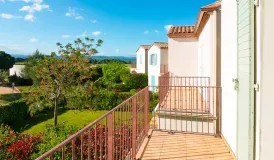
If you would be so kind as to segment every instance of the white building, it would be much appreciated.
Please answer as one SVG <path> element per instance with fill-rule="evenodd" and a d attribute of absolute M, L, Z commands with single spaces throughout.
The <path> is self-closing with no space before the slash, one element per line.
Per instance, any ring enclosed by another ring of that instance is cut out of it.
<path fill-rule="evenodd" d="M 220 64 L 216 63 L 220 60 L 220 36 L 221 26 L 220 28 L 221 18 L 220 10 L 221 4 L 222 3 L 218 2 L 202 7 L 199 12 L 196 24 L 193 26 L 175 26 L 171 27 L 168 33 L 168 48 L 169 55 L 168 59 L 169 63 L 169 71 L 178 76 L 191 77 L 195 76 L 204 77 L 210 77 L 211 81 L 211 85 L 215 85 L 219 86 L 221 84 L 216 80 L 220 81 L 220 72 L 219 68 Z"/>
<path fill-rule="evenodd" d="M 158 79 L 161 74 L 168 72 L 167 67 L 168 69 L 168 44 L 164 42 L 157 42 L 153 43 L 148 51 L 148 85 L 151 86 L 157 86 L 158 84 Z M 150 90 L 154 92 L 158 91 L 157 90 L 156 87 L 150 87 Z"/>
<path fill-rule="evenodd" d="M 24 76 L 23 75 L 23 71 L 25 67 L 25 65 L 13 65 L 13 67 L 9 69 L 9 74 L 10 76 L 15 75 L 19 76 L 20 77 Z"/>
<path fill-rule="evenodd" d="M 139 73 L 148 73 L 148 51 L 151 46 L 149 45 L 141 45 L 136 52 L 136 72 Z"/>

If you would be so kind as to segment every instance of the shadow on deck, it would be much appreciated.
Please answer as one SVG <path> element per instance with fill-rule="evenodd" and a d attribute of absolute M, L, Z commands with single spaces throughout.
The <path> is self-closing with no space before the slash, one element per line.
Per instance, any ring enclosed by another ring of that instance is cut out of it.
<path fill-rule="evenodd" d="M 230 153 L 223 139 L 219 137 L 210 136 L 206 135 L 188 134 L 179 133 L 171 134 L 167 132 L 153 131 L 151 137 L 148 142 L 146 147 L 143 152 L 142 160 L 160 160 L 158 159 L 167 160 L 232 160 L 234 159 Z"/>

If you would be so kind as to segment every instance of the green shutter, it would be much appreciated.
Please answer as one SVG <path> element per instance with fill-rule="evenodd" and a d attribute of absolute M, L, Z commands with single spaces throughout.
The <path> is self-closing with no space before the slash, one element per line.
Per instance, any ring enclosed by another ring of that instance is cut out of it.
<path fill-rule="evenodd" d="M 253 159 L 254 154 L 253 150 L 254 144 L 254 136 L 253 132 L 254 124 L 254 91 L 253 87 L 254 81 L 254 62 L 253 64 L 254 58 L 254 7 L 253 0 L 238 0 L 237 11 L 237 26 L 238 36 L 237 41 L 238 45 L 237 61 L 238 78 L 239 86 L 238 90 L 237 119 L 237 154 L 236 152 L 237 159 L 244 160 Z"/>

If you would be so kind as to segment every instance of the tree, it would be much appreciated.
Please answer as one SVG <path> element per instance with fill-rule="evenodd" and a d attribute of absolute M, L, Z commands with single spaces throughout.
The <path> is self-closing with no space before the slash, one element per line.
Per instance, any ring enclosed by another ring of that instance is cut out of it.
<path fill-rule="evenodd" d="M 33 83 L 36 84 L 40 81 L 39 80 L 36 73 L 35 73 L 34 69 L 37 64 L 38 64 L 38 60 L 43 59 L 47 56 L 43 54 L 37 49 L 33 54 L 32 56 L 28 57 L 26 61 L 24 70 L 23 71 L 23 77 L 26 79 L 32 79 Z"/>
<path fill-rule="evenodd" d="M 7 80 L 8 76 L 8 72 L 4 70 L 0 70 L 0 82 L 3 83 Z"/>
<path fill-rule="evenodd" d="M 103 71 L 103 79 L 105 83 L 108 87 L 110 87 L 115 83 L 121 83 L 124 76 L 125 77 L 126 77 L 130 75 L 130 70 L 124 64 L 116 62 L 111 62 L 113 63 L 104 64 L 102 69 Z"/>
<path fill-rule="evenodd" d="M 15 63 L 15 58 L 8 54 L 3 51 L 0 51 L 0 69 L 7 70 L 11 68 L 12 68 Z"/>
<path fill-rule="evenodd" d="M 54 110 L 54 125 L 57 126 L 58 107 L 61 97 L 63 97 L 70 92 L 71 88 L 79 86 L 83 86 L 83 82 L 91 77 L 90 70 L 91 65 L 89 62 L 91 58 L 89 57 L 99 52 L 95 49 L 100 46 L 104 42 L 101 40 L 97 40 L 97 44 L 93 45 L 94 40 L 87 37 L 84 42 L 78 38 L 75 42 L 74 46 L 70 43 L 64 46 L 60 43 L 57 43 L 58 51 L 59 56 L 57 58 L 56 53 L 52 52 L 51 56 L 44 57 L 43 59 L 39 59 L 35 67 L 33 68 L 35 75 L 40 82 L 33 86 L 31 92 L 27 97 L 28 103 L 32 103 L 31 109 L 35 111 L 39 108 L 38 106 L 42 107 L 46 105 L 53 106 Z"/>

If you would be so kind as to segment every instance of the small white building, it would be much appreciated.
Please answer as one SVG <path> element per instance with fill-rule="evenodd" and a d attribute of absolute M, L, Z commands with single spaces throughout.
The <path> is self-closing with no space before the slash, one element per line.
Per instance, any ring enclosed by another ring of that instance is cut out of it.
<path fill-rule="evenodd" d="M 23 75 L 23 71 L 25 67 L 25 65 L 13 65 L 13 67 L 9 69 L 9 74 L 10 76 L 15 75 L 19 76 L 20 77 L 24 76 Z"/>
<path fill-rule="evenodd" d="M 219 69 L 220 64 L 216 63 L 220 60 L 220 40 L 221 42 L 220 35 L 221 35 L 220 31 L 221 16 L 220 11 L 221 3 L 217 2 L 206 6 L 201 7 L 198 16 L 196 24 L 192 26 L 175 26 L 171 27 L 168 33 L 168 48 L 169 55 L 168 59 L 169 63 L 169 71 L 178 76 L 191 77 L 195 76 L 202 77 L 210 77 L 211 81 L 211 85 L 220 85 L 220 73 Z"/>
<path fill-rule="evenodd" d="M 152 45 L 141 45 L 136 52 L 136 72 L 139 73 L 146 73 L 147 75 L 148 71 L 148 51 L 151 46 Z"/>
<path fill-rule="evenodd" d="M 154 86 L 158 86 L 158 77 L 167 72 L 168 72 L 168 43 L 164 42 L 154 42 L 148 51 L 148 85 L 152 87 L 150 87 L 150 91 L 156 92 L 157 91 L 156 87 L 153 87 Z"/>

